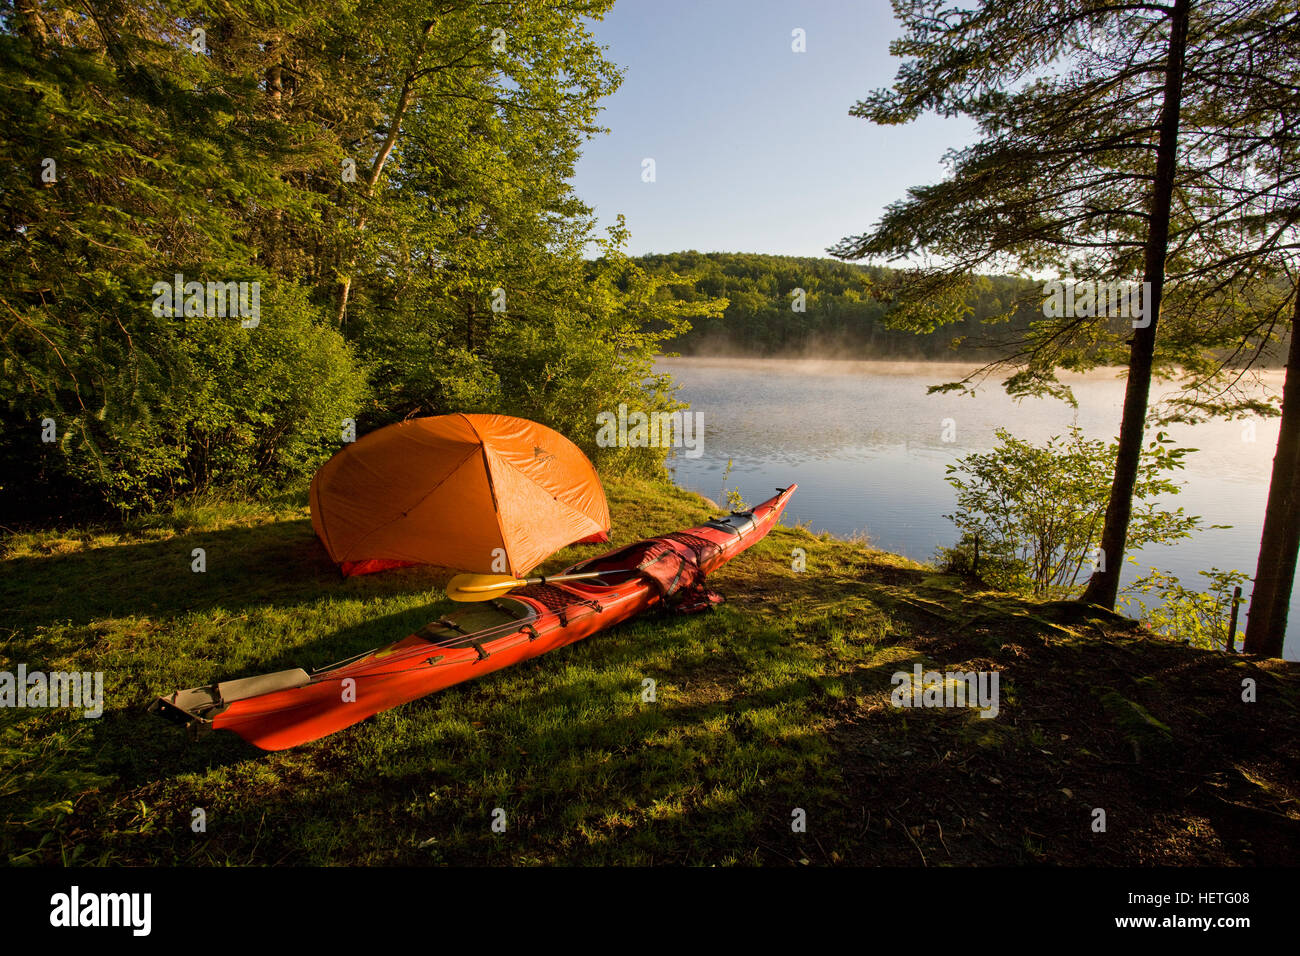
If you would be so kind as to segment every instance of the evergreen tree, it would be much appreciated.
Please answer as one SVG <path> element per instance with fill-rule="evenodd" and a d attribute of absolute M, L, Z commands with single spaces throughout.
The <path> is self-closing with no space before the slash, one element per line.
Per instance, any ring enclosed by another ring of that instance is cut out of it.
<path fill-rule="evenodd" d="M 896 0 L 895 9 L 907 32 L 892 51 L 907 58 L 893 89 L 876 91 L 852 112 L 884 125 L 908 122 L 927 110 L 976 119 L 981 138 L 954 158 L 952 176 L 938 185 L 913 189 L 870 232 L 843 240 L 832 252 L 845 258 L 932 256 L 906 278 L 901 318 L 917 328 L 933 327 L 961 314 L 960 285 L 971 272 L 1001 269 L 1039 273 L 1054 269 L 1088 281 L 1139 279 L 1148 287 L 1146 315 L 1134 323 L 1098 320 L 1089 309 L 1034 324 L 1005 384 L 1013 394 L 1063 394 L 1055 369 L 1082 369 L 1122 359 L 1129 372 L 1116 463 L 1102 539 L 1104 566 L 1090 580 L 1082 599 L 1114 606 L 1154 374 L 1187 366 L 1216 382 L 1221 350 L 1234 345 L 1242 328 L 1227 292 L 1240 264 L 1232 254 L 1207 255 L 1202 236 L 1240 218 L 1230 209 L 1199 203 L 1200 194 L 1214 189 L 1226 161 L 1243 162 L 1234 132 L 1241 122 L 1259 123 L 1258 102 L 1231 95 L 1239 80 L 1224 68 L 1290 36 L 1292 11 L 1270 0 L 1184 0 L 1147 4 L 991 0 L 969 11 L 926 0 Z M 1217 289 L 1230 321 L 1206 324 L 1196 290 Z M 1229 413 L 1242 407 L 1221 403 L 1212 410 Z"/>

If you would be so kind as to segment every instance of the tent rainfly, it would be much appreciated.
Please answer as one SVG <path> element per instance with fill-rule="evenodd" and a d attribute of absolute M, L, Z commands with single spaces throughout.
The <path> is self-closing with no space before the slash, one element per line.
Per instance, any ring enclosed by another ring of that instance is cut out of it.
<path fill-rule="evenodd" d="M 607 541 L 611 523 L 605 495 L 592 464 L 577 446 L 555 431 L 537 423 L 503 415 L 455 414 L 409 420 L 374 431 L 334 455 L 315 474 L 310 489 L 311 518 L 315 531 L 346 577 L 412 564 L 431 564 L 473 572 L 525 574 L 566 544 Z"/>

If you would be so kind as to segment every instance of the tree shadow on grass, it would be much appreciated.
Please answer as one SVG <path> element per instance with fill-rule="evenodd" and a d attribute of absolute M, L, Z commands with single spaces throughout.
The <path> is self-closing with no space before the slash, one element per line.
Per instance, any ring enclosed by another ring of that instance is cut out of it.
<path fill-rule="evenodd" d="M 650 721 L 639 711 L 578 721 L 563 735 L 571 739 L 558 749 L 540 730 L 515 740 L 502 737 L 465 754 L 450 740 L 426 737 L 387 751 L 380 767 L 365 736 L 339 737 L 312 756 L 315 762 L 340 768 L 302 789 L 286 785 L 256 796 L 227 792 L 220 800 L 221 825 L 205 836 L 211 858 L 254 863 L 345 863 L 374 852 L 382 863 L 512 863 L 522 852 L 566 863 L 616 862 L 627 856 L 612 839 L 607 847 L 574 842 L 575 828 L 598 832 L 608 819 L 638 807 L 642 812 L 684 801 L 679 811 L 654 810 L 629 837 L 640 855 L 683 864 L 754 851 L 758 839 L 802 856 L 808 853 L 780 835 L 789 830 L 787 805 L 795 795 L 810 807 L 810 782 L 798 772 L 802 756 L 827 749 L 823 737 L 811 728 L 790 728 L 768 760 L 769 785 L 734 783 L 740 801 L 717 801 L 699 787 L 705 779 L 697 735 L 713 735 L 721 758 L 742 748 L 768 748 L 745 719 L 748 714 L 818 694 L 816 681 L 800 679 L 721 702 L 666 702 Z M 530 707 L 568 709 L 573 693 L 606 693 L 607 687 L 579 682 L 573 687 L 555 687 Z M 492 801 L 503 802 L 520 837 L 505 841 L 489 829 Z M 175 851 L 175 840 L 161 832 L 152 846 L 136 841 L 126 863 Z M 462 706 L 469 685 L 461 685 L 415 707 Z M 496 794 L 473 784 L 498 769 L 513 778 L 507 793 Z M 720 735 L 704 726 L 724 712 L 733 716 L 733 726 Z M 652 733 L 668 729 L 683 736 L 670 745 L 648 742 Z M 92 855 L 109 836 L 95 832 L 86 838 Z M 428 807 L 411 797 L 432 790 L 440 798 Z M 880 674 L 854 674 L 853 681 L 884 680 Z M 224 747 L 230 764 L 242 758 L 239 751 Z M 442 846 L 421 847 L 427 836 L 437 837 Z M 561 781 L 571 778 L 584 782 L 570 790 Z M 216 763 L 212 753 L 192 770 Z M 700 839 L 706 829 L 717 842 Z"/>
<path fill-rule="evenodd" d="M 227 732 L 211 732 L 193 741 L 181 727 L 146 712 L 143 700 L 127 706 L 106 709 L 101 718 L 83 723 L 86 732 L 77 749 L 97 771 L 113 775 L 118 789 L 133 790 L 185 775 L 274 756 Z M 606 640 L 562 649 L 488 676 L 488 681 L 506 681 L 505 686 L 488 689 L 489 694 L 512 693 L 521 686 L 554 680 L 553 668 L 573 662 L 611 672 L 644 659 L 684 640 L 669 619 L 651 618 L 602 633 Z M 302 665 L 309 669 L 403 638 L 440 614 L 437 602 L 386 615 L 321 637 L 309 646 L 292 648 L 244 669 L 250 673 L 266 673 Z M 475 707 L 472 697 L 484 686 L 475 679 L 396 709 L 407 716 L 426 714 L 432 723 L 445 708 Z M 616 693 L 612 683 L 603 690 L 592 688 L 587 680 L 527 692 L 530 713 L 536 708 L 564 710 L 568 704 L 592 694 Z M 386 719 L 381 713 L 326 739 L 325 744 L 308 744 L 296 753 L 320 746 L 327 750 L 342 741 L 345 749 L 355 743 L 366 725 Z M 678 657 L 677 671 L 688 673 L 717 662 L 702 651 Z M 204 683 L 247 676 L 237 671 L 211 674 Z M 540 741 L 531 741 L 530 748 L 540 749 Z M 152 689 L 151 696 L 171 689 Z"/>
<path fill-rule="evenodd" d="M 421 566 L 344 579 L 314 534 L 309 521 L 302 519 L 244 527 L 185 533 L 166 540 L 92 548 L 67 554 L 16 558 L 6 561 L 0 580 L 0 603 L 7 611 L 5 625 L 18 631 L 59 622 L 81 627 L 99 619 L 138 616 L 173 618 L 188 612 L 221 609 L 240 612 L 263 606 L 301 603 L 325 596 L 374 597 L 427 589 L 451 576 L 447 569 Z M 205 551 L 206 571 L 199 573 L 191 569 L 196 547 Z"/>
<path fill-rule="evenodd" d="M 109 662 L 120 672 L 100 718 L 72 720 L 59 711 L 12 711 L 8 722 L 23 739 L 57 741 L 62 751 L 50 754 L 61 766 L 78 767 L 117 779 L 115 787 L 132 788 L 266 755 L 232 734 L 215 733 L 192 745 L 181 728 L 145 712 L 153 697 L 181 688 L 152 686 L 130 669 L 131 652 L 120 647 L 97 654 L 94 635 L 56 636 L 39 629 L 59 624 L 80 630 L 107 619 L 146 618 L 157 623 L 174 647 L 150 647 L 149 655 L 195 653 L 183 644 L 184 634 L 167 628 L 169 622 L 192 612 L 218 611 L 235 617 L 260 608 L 304 606 L 332 598 L 366 601 L 430 591 L 452 573 L 434 566 L 405 568 L 344 580 L 313 533 L 309 520 L 294 520 L 179 535 L 168 540 L 98 547 L 72 553 L 10 559 L 0 573 L 0 605 L 7 612 L 0 624 L 0 651 L 9 662 L 26 662 L 29 671 L 51 669 L 50 661 L 73 659 L 76 670 L 103 670 Z M 243 666 L 221 667 L 192 662 L 193 686 L 299 666 L 314 669 L 404 637 L 445 611 L 434 602 L 310 637 L 309 641 Z M 206 550 L 207 571 L 199 574 L 190 569 L 195 547 Z"/>
<path fill-rule="evenodd" d="M 742 620 L 731 621 L 734 640 L 724 654 L 694 644 L 703 636 L 692 631 L 717 626 L 699 619 L 644 617 L 576 645 L 491 676 L 502 683 L 490 690 L 476 680 L 376 717 L 280 760 L 227 733 L 214 733 L 191 745 L 182 730 L 146 713 L 138 706 L 111 710 L 94 723 L 80 751 L 92 765 L 116 778 L 104 794 L 110 800 L 140 792 L 158 800 L 160 787 L 180 776 L 265 760 L 272 774 L 305 761 L 318 769 L 344 765 L 348 782 L 329 791 L 368 808 L 379 800 L 433 779 L 463 780 L 467 767 L 501 764 L 524 776 L 554 780 L 552 762 L 576 776 L 610 772 L 629 781 L 605 795 L 587 793 L 583 818 L 618 813 L 630 787 L 642 798 L 634 783 L 649 759 L 646 716 L 635 711 L 595 720 L 583 715 L 584 698 L 636 692 L 621 673 L 629 668 L 679 679 L 731 682 L 737 654 L 762 653 L 801 654 L 758 627 L 741 630 Z M 313 636 L 311 642 L 257 661 L 247 673 L 261 673 L 297 666 L 316 667 L 404 637 L 442 612 L 436 602 L 389 614 L 332 633 Z M 462 751 L 458 741 L 434 731 L 382 746 L 376 735 L 391 735 L 399 717 L 437 723 L 443 709 L 480 714 L 509 705 L 516 696 L 527 701 L 521 708 L 563 727 L 555 733 L 525 726 L 518 740 L 494 741 L 488 753 Z M 658 710 L 665 727 L 692 727 L 725 713 L 732 717 L 736 740 L 762 736 L 744 720 L 749 711 L 794 702 L 821 692 L 817 680 L 805 679 L 746 695 L 731 690 L 724 700 L 678 701 Z M 292 563 L 315 560 L 301 553 L 305 542 L 285 536 L 264 571 L 272 586 L 286 588 L 274 602 L 307 601 L 315 593 L 338 590 L 338 580 L 323 554 L 314 579 L 293 592 L 294 579 L 303 574 Z M 318 793 L 296 794 L 283 782 L 263 798 L 249 799 L 249 810 L 295 813 L 309 804 L 314 821 L 330 818 L 329 801 L 317 802 Z M 673 793 L 683 777 L 672 769 L 676 752 L 657 751 L 649 799 Z M 552 668 L 571 664 L 606 673 L 559 684 Z M 367 764 L 375 796 L 346 796 L 357 781 L 353 770 Z M 792 731 L 782 746 L 815 746 L 815 735 Z M 373 589 L 379 593 L 409 590 L 414 584 L 388 580 Z M 273 858 L 299 855 L 288 833 Z M 237 673 L 212 673 L 203 683 L 245 676 Z M 669 650 L 674 652 L 667 670 L 652 662 Z M 275 536 L 255 546 L 274 553 Z M 848 680 L 853 687 L 870 675 L 858 672 Z M 617 751 L 615 766 L 607 766 L 609 750 Z M 174 600 L 170 607 L 191 609 L 185 601 Z M 156 562 L 160 556 L 153 550 L 143 556 Z M 428 588 L 427 575 L 414 586 Z"/>
<path fill-rule="evenodd" d="M 96 754 L 95 762 L 114 773 L 120 786 L 131 789 L 189 773 L 202 772 L 223 766 L 268 757 L 268 753 L 228 732 L 208 732 L 195 739 L 181 726 L 148 713 L 145 704 L 136 699 L 131 705 L 106 709 L 100 718 L 88 722 L 87 752 Z M 382 616 L 320 637 L 310 645 L 288 649 L 253 666 L 215 672 L 201 680 L 205 684 L 299 667 L 309 671 L 405 637 L 438 616 L 438 602 Z M 180 688 L 152 688 L 147 695 L 149 701 Z"/>

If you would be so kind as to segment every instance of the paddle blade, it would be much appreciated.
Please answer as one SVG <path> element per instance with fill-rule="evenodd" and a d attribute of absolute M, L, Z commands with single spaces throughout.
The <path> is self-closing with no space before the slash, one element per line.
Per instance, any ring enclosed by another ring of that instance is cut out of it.
<path fill-rule="evenodd" d="M 447 587 L 447 595 L 451 600 L 461 602 L 476 602 L 489 600 L 503 595 L 509 591 L 528 583 L 510 575 L 458 574 L 451 579 Z"/>

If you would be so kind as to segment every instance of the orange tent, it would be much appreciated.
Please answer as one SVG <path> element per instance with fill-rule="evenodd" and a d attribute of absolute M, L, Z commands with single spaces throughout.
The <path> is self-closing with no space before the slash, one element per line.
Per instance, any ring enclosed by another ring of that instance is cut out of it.
<path fill-rule="evenodd" d="M 372 432 L 330 458 L 314 476 L 309 493 L 313 528 L 345 575 L 369 573 L 407 564 L 433 564 L 472 572 L 524 574 L 560 548 L 578 541 L 607 541 L 610 524 L 607 502 L 593 466 L 578 447 L 554 430 L 527 420 L 500 415 L 456 414 L 405 421 Z"/>

